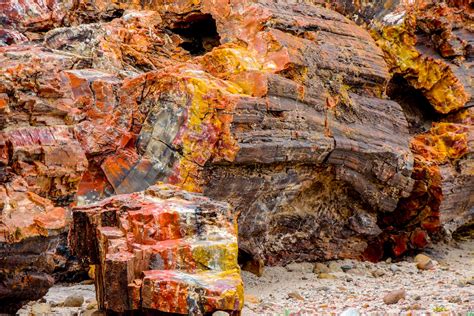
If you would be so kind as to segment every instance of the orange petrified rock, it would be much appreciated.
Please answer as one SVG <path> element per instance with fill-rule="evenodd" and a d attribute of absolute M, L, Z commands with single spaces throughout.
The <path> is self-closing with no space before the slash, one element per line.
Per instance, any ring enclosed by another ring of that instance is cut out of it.
<path fill-rule="evenodd" d="M 151 186 L 146 192 L 113 197 L 98 204 L 75 208 L 73 216 L 74 222 L 72 226 L 69 239 L 74 252 L 96 266 L 95 281 L 100 306 L 108 311 L 119 312 L 153 310 L 162 312 L 195 315 L 221 310 L 233 313 L 241 310 L 243 306 L 243 286 L 237 261 L 236 222 L 228 204 L 212 201 L 200 195 L 189 193 L 168 185 Z"/>

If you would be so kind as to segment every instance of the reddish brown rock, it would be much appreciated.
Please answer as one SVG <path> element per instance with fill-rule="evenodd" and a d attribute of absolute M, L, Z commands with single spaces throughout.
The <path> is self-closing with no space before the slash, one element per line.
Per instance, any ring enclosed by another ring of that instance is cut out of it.
<path fill-rule="evenodd" d="M 61 207 L 56 207 L 50 200 L 43 198 L 29 190 L 28 183 L 22 178 L 2 169 L 0 173 L 2 180 L 0 187 L 0 205 L 1 209 L 0 234 L 0 312 L 13 313 L 29 300 L 35 300 L 41 298 L 56 281 L 70 281 L 79 280 L 84 277 L 81 265 L 71 257 L 67 249 L 66 236 L 68 228 L 68 211 Z"/>
<path fill-rule="evenodd" d="M 222 309 L 237 314 L 243 306 L 243 286 L 237 261 L 237 234 L 235 217 L 228 204 L 215 202 L 200 195 L 185 192 L 171 186 L 160 185 L 151 187 L 144 192 L 118 196 L 107 199 L 97 204 L 74 209 L 72 226 L 69 238 L 73 252 L 95 266 L 95 282 L 100 307 L 108 311 L 120 312 L 150 310 L 181 314 L 200 315 Z"/>
<path fill-rule="evenodd" d="M 361 256 L 367 245 L 367 240 L 381 232 L 377 224 L 377 211 L 389 212 L 394 210 L 401 196 L 408 196 L 411 189 L 412 157 L 408 148 L 409 138 L 406 121 L 398 104 L 384 99 L 381 94 L 389 78 L 382 55 L 368 34 L 340 15 L 327 9 L 310 6 L 286 6 L 263 3 L 247 6 L 241 3 L 230 4 L 231 16 L 221 16 L 222 12 L 202 4 L 201 11 L 213 13 L 222 41 L 245 41 L 248 47 L 232 44 L 224 45 L 184 65 L 142 75 L 124 82 L 122 105 L 143 111 L 134 111 L 139 133 L 135 147 L 125 149 L 105 160 L 101 168 L 117 192 L 121 193 L 141 190 L 157 181 L 168 181 L 193 191 L 201 191 L 210 196 L 230 201 L 240 214 L 241 248 L 256 258 L 265 258 L 270 264 L 286 260 Z M 340 227 L 331 225 L 332 242 L 327 242 L 324 235 L 329 223 L 340 223 Z M 243 24 L 248 26 L 245 33 L 239 33 Z M 296 230 L 307 225 L 304 235 Z M 372 45 L 373 49 L 367 54 L 366 45 Z M 361 198 L 369 207 L 357 203 Z M 320 215 L 315 209 L 325 210 Z M 317 35 L 312 29 L 320 29 Z M 339 202 L 333 202 L 340 195 Z M 320 225 L 310 224 L 319 221 Z"/>
<path fill-rule="evenodd" d="M 390 231 L 398 231 L 391 236 L 394 245 L 393 250 L 394 255 L 400 255 L 411 249 L 423 248 L 428 243 L 430 235 L 436 238 L 443 234 L 450 234 L 460 227 L 468 224 L 474 220 L 472 192 L 474 188 L 474 175 L 472 167 L 472 144 L 473 126 L 460 123 L 452 123 L 443 122 L 435 123 L 428 133 L 418 135 L 413 138 L 411 145 L 412 150 L 415 155 L 415 167 L 412 176 L 415 181 L 413 192 L 409 197 L 401 199 L 398 207 L 393 213 L 383 218 L 384 226 Z"/>

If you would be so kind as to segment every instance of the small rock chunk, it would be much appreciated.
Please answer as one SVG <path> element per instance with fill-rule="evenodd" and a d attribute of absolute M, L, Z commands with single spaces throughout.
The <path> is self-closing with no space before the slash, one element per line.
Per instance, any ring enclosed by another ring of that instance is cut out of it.
<path fill-rule="evenodd" d="M 433 268 L 434 268 L 434 264 L 430 257 L 427 256 L 423 254 L 418 254 L 414 259 L 415 262 L 418 269 L 421 270 L 429 270 Z"/>
<path fill-rule="evenodd" d="M 70 295 L 65 299 L 63 307 L 81 307 L 84 302 L 84 297 L 81 295 Z"/>
<path fill-rule="evenodd" d="M 406 293 L 404 289 L 399 289 L 401 290 L 395 290 L 388 293 L 384 296 L 383 300 L 385 304 L 389 305 L 398 303 L 401 299 L 405 299 L 406 295 Z"/>
<path fill-rule="evenodd" d="M 314 265 L 313 272 L 318 274 L 323 273 L 329 273 L 330 271 L 327 265 L 323 263 L 319 263 L 319 262 Z"/>

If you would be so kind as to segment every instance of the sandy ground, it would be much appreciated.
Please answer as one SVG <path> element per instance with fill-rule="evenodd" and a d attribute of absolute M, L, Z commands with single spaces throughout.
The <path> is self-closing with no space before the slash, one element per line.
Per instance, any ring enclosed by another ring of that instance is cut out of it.
<path fill-rule="evenodd" d="M 376 264 L 352 261 L 337 261 L 331 265 L 334 271 L 341 266 L 354 267 L 347 272 L 330 272 L 336 279 L 321 279 L 312 271 L 313 265 L 308 263 L 292 264 L 286 267 L 272 267 L 265 270 L 263 276 L 259 278 L 247 272 L 243 271 L 243 277 L 246 287 L 246 301 L 243 315 L 302 315 L 339 314 L 345 311 L 345 315 L 370 314 L 421 314 L 425 312 L 445 314 L 468 315 L 469 311 L 474 316 L 474 240 L 457 243 L 457 247 L 441 245 L 436 245 L 436 250 L 428 249 L 426 253 L 436 262 L 432 270 L 418 270 L 411 257 L 396 263 L 381 262 Z M 406 293 L 406 298 L 393 305 L 384 304 L 383 298 L 389 291 L 404 289 Z"/>
<path fill-rule="evenodd" d="M 321 279 L 319 274 L 313 272 L 314 263 L 294 263 L 284 267 L 268 267 L 260 278 L 247 272 L 242 272 L 246 294 L 246 301 L 242 315 L 340 315 L 349 316 L 362 314 L 379 315 L 426 315 L 426 314 L 474 316 L 474 239 L 469 241 L 459 242 L 456 246 L 436 245 L 434 249 L 427 249 L 426 254 L 433 258 L 434 266 L 431 270 L 419 270 L 411 258 L 406 258 L 402 261 L 394 263 L 390 262 L 371 263 L 346 260 L 327 263 L 331 270 L 324 276 L 329 279 Z M 81 284 L 72 286 L 54 286 L 42 300 L 30 303 L 20 310 L 19 315 L 103 315 L 96 308 L 95 293 L 92 285 Z M 406 297 L 397 303 L 389 305 L 384 303 L 383 298 L 389 291 L 405 289 Z M 65 298 L 70 295 L 83 297 L 84 301 L 80 307 L 64 307 Z"/>

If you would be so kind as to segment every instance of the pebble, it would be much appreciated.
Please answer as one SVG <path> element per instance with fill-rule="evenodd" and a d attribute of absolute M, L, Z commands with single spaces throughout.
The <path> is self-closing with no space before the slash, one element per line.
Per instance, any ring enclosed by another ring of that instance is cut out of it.
<path fill-rule="evenodd" d="M 399 289 L 401 290 L 395 290 L 390 292 L 386 294 L 383 298 L 384 303 L 388 305 L 398 303 L 401 299 L 405 299 L 406 293 L 404 289 Z"/>
<path fill-rule="evenodd" d="M 229 316 L 230 314 L 228 312 L 222 311 L 217 311 L 213 313 L 212 316 Z"/>
<path fill-rule="evenodd" d="M 433 268 L 434 266 L 434 264 L 430 257 L 427 256 L 423 254 L 419 254 L 414 258 L 414 262 L 415 262 L 418 269 L 423 270 L 428 270 Z"/>
<path fill-rule="evenodd" d="M 345 272 L 346 272 L 354 268 L 354 266 L 349 264 L 345 264 L 340 267 L 344 273 Z"/>
<path fill-rule="evenodd" d="M 453 296 L 449 298 L 448 297 L 448 302 L 453 303 L 461 303 L 462 301 L 463 300 L 459 297 L 457 296 Z"/>
<path fill-rule="evenodd" d="M 84 297 L 81 295 L 69 295 L 65 300 L 63 306 L 68 307 L 81 307 L 84 302 Z"/>
<path fill-rule="evenodd" d="M 304 297 L 302 296 L 297 292 L 291 292 L 289 293 L 288 294 L 288 298 L 294 299 L 297 300 L 304 300 Z"/>
<path fill-rule="evenodd" d="M 390 270 L 395 273 L 396 272 L 400 271 L 400 269 L 397 265 L 393 264 L 390 265 Z"/>
<path fill-rule="evenodd" d="M 321 286 L 315 289 L 318 291 L 326 291 L 324 292 L 330 291 L 330 287 L 326 286 Z"/>
<path fill-rule="evenodd" d="M 408 310 L 421 310 L 422 308 L 420 304 L 415 303 L 415 304 L 410 305 L 407 309 Z"/>
<path fill-rule="evenodd" d="M 316 263 L 313 268 L 313 272 L 318 274 L 323 273 L 329 273 L 330 271 L 327 265 L 326 265 L 322 263 Z"/>
<path fill-rule="evenodd" d="M 377 277 L 381 277 L 385 275 L 385 272 L 381 269 L 374 269 L 376 270 L 372 270 L 371 273 L 373 276 L 377 278 Z"/>
<path fill-rule="evenodd" d="M 318 278 L 323 279 L 336 279 L 337 277 L 335 275 L 327 273 L 320 273 L 318 276 Z"/>

